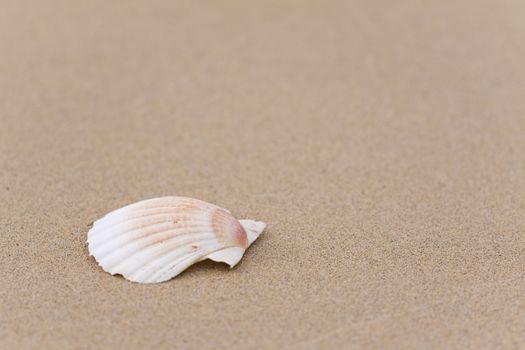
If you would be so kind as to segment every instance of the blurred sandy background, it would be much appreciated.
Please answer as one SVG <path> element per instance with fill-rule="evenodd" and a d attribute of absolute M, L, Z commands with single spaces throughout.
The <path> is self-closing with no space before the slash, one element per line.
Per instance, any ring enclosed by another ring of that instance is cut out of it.
<path fill-rule="evenodd" d="M 475 349 L 517 349 L 525 345 L 525 1 L 281 1 L 0 1 L 0 349 L 386 349 Z M 233 271 L 220 264 L 200 263 L 170 282 L 157 285 L 138 285 L 104 273 L 88 255 L 85 242 L 89 223 L 111 210 L 137 200 L 166 195 L 188 195 L 227 207 L 238 217 L 265 220 L 270 226 Z"/>

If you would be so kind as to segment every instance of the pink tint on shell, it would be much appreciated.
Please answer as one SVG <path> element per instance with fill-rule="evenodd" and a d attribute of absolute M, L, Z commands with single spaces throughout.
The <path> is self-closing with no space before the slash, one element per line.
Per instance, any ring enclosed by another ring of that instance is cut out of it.
<path fill-rule="evenodd" d="M 224 210 L 220 209 L 215 209 L 211 216 L 211 222 L 213 230 L 217 238 L 220 242 L 227 243 L 232 243 L 236 246 L 244 248 L 248 247 L 248 240 L 247 235 L 244 229 L 240 223 L 230 214 Z"/>

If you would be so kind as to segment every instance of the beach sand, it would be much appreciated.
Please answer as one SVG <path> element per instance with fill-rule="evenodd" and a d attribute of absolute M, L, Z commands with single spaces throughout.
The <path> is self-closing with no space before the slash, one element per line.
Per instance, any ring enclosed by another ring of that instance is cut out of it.
<path fill-rule="evenodd" d="M 199 1 L 70 2 L 65 1 L 3 1 L 0 16 L 0 349 L 438 349 L 515 349 L 525 345 L 525 2 L 517 1 Z M 268 228 L 234 269 L 212 262 L 199 263 L 171 281 L 155 285 L 139 285 L 105 273 L 88 254 L 85 242 L 90 223 L 112 210 L 138 200 L 167 195 L 191 196 L 228 208 L 237 217 L 267 221 Z"/>

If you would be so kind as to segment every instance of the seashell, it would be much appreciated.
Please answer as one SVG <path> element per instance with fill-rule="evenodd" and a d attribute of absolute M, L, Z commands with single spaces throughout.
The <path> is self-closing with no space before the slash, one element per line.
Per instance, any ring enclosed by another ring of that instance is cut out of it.
<path fill-rule="evenodd" d="M 113 211 L 94 223 L 88 234 L 88 250 L 102 268 L 111 274 L 120 274 L 129 280 L 142 283 L 153 283 L 166 281 L 176 276 L 194 263 L 207 259 L 226 263 L 232 267 L 238 263 L 246 250 L 258 237 L 267 225 L 263 222 L 251 220 L 236 220 L 228 210 L 206 202 L 186 197 L 162 197 L 138 202 Z"/>

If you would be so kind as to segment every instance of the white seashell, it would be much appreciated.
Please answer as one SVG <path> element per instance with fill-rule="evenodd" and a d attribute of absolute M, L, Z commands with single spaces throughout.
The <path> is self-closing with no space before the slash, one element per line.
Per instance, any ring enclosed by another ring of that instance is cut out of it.
<path fill-rule="evenodd" d="M 191 198 L 179 197 L 163 197 L 138 202 L 113 211 L 94 223 L 88 234 L 88 250 L 102 268 L 113 275 L 120 274 L 129 280 L 144 283 L 153 283 L 166 281 L 174 277 L 196 262 L 207 259 L 226 263 L 233 267 L 239 262 L 245 251 L 262 232 L 266 226 L 264 222 L 249 220 L 236 220 L 229 211 L 209 203 Z"/>

